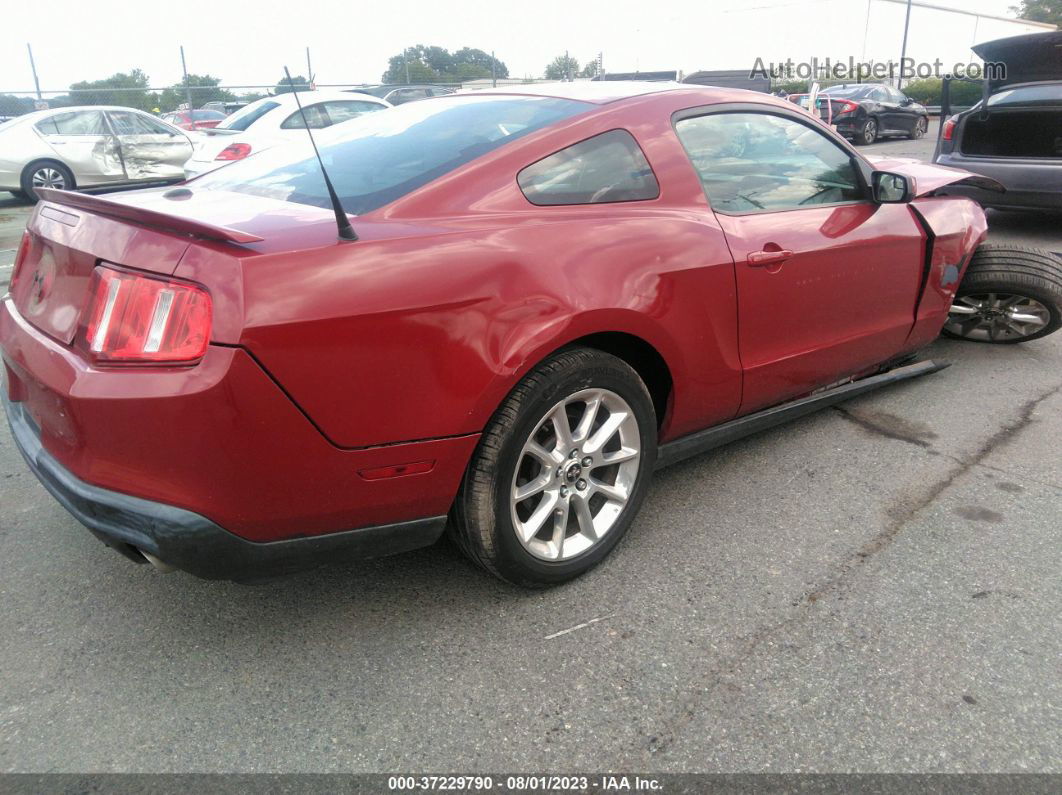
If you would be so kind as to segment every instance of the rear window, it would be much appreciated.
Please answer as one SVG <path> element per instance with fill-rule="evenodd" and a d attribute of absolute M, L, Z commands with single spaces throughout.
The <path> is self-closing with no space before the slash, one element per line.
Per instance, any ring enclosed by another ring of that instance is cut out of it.
<path fill-rule="evenodd" d="M 245 107 L 228 117 L 218 125 L 218 128 L 229 129 L 240 131 L 245 131 L 252 124 L 264 115 L 275 108 L 279 107 L 279 103 L 269 101 L 260 103 L 253 103 Z"/>
<path fill-rule="evenodd" d="M 214 110 L 200 109 L 191 112 L 192 119 L 196 121 L 204 121 L 221 120 L 225 118 L 224 114 Z"/>
<path fill-rule="evenodd" d="M 592 106 L 581 101 L 531 96 L 461 95 L 425 102 L 412 102 L 382 113 L 370 113 L 316 134 L 321 155 L 340 200 L 348 213 L 363 214 L 379 208 L 470 161 L 534 131 L 589 110 Z M 330 204 L 320 170 L 308 143 L 299 146 L 274 148 L 203 176 L 194 183 L 200 187 L 245 193 L 327 208 Z"/>
<path fill-rule="evenodd" d="M 1062 83 L 1046 83 L 1044 84 L 1005 89 L 991 96 L 989 100 L 989 107 L 1008 105 L 1026 105 L 1047 104 L 1051 105 L 1062 104 Z"/>
<path fill-rule="evenodd" d="M 868 98 L 878 87 L 876 85 L 866 84 L 851 86 L 840 86 L 828 88 L 819 93 L 827 94 L 833 97 L 856 99 Z"/>
<path fill-rule="evenodd" d="M 536 205 L 569 205 L 637 201 L 658 198 L 659 187 L 651 168 L 638 144 L 628 131 L 612 130 L 568 147 L 525 168 L 518 175 L 518 183 L 527 200 Z"/>

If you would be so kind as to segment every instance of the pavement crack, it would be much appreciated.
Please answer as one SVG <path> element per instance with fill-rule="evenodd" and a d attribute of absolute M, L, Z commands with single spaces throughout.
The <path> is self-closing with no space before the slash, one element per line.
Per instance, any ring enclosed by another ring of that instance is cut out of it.
<path fill-rule="evenodd" d="M 661 728 L 647 733 L 644 749 L 652 757 L 666 752 L 695 717 L 707 694 L 723 685 L 727 676 L 736 673 L 740 665 L 753 655 L 761 645 L 780 633 L 807 620 L 812 616 L 815 603 L 843 587 L 853 573 L 859 570 L 866 562 L 891 544 L 907 524 L 918 514 L 931 505 L 960 477 L 981 464 L 992 453 L 1033 422 L 1035 412 L 1040 404 L 1062 391 L 1061 383 L 1036 397 L 1022 404 L 1015 419 L 999 428 L 970 457 L 963 459 L 947 457 L 955 462 L 955 466 L 926 490 L 922 496 L 893 517 L 885 529 L 840 563 L 834 576 L 793 604 L 799 611 L 785 620 L 766 627 L 748 636 L 737 651 L 702 675 L 689 696 L 679 702 L 669 718 L 664 718 Z M 863 425 L 846 410 L 840 409 L 843 415 Z M 908 437 L 899 440 L 915 443 Z"/>

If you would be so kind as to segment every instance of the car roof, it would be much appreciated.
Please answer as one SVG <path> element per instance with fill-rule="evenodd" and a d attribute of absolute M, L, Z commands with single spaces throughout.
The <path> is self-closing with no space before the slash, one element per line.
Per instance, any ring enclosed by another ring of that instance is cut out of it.
<path fill-rule="evenodd" d="M 700 86 L 669 81 L 584 81 L 571 82 L 531 83 L 494 88 L 463 91 L 458 93 L 527 95 L 569 99 L 599 104 L 655 93 L 678 90 L 698 89 Z"/>

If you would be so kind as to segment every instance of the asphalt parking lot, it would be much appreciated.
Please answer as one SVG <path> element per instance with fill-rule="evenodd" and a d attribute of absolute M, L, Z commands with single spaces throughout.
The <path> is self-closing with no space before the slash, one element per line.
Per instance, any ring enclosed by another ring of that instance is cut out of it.
<path fill-rule="evenodd" d="M 543 593 L 502 585 L 471 566 L 450 545 L 252 587 L 206 582 L 133 564 L 102 546 L 48 495 L 24 465 L 5 427 L 0 432 L 0 593 L 0 769 L 5 771 L 482 772 L 669 771 L 1062 772 L 1062 578 L 1062 335 L 1018 346 L 991 346 L 940 340 L 925 354 L 954 364 L 937 374 L 885 389 L 658 473 L 640 518 L 610 560 L 575 583 Z M 992 213 L 992 237 L 1062 250 L 1057 219 Z M 27 210 L 0 199 L 0 250 L 14 248 Z M 930 141 L 878 143 L 874 153 L 922 156 Z"/>

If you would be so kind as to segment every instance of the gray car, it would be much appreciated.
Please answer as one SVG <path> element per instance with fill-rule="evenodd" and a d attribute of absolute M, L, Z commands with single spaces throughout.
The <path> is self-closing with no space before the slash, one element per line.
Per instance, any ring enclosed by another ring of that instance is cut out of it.
<path fill-rule="evenodd" d="M 7 122 L 0 127 L 0 190 L 10 191 L 24 198 L 36 201 L 36 188 L 87 189 L 130 184 L 176 182 L 184 179 L 183 165 L 192 153 L 192 142 L 187 134 L 149 114 L 131 108 L 102 106 L 55 109 L 30 113 Z"/>
<path fill-rule="evenodd" d="M 995 179 L 1006 188 L 1005 194 L 974 187 L 949 187 L 947 192 L 968 195 L 986 207 L 1062 211 L 1062 30 L 1007 38 L 973 46 L 973 51 L 987 62 L 1004 63 L 1006 74 L 986 77 L 984 98 L 971 109 L 948 118 L 942 124 L 933 162 L 941 165 L 957 167 Z"/>

